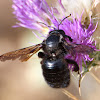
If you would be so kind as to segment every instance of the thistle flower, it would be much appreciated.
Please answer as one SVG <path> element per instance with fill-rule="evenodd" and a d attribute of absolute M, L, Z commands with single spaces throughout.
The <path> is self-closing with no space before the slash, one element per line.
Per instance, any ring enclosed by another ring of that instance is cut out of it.
<path fill-rule="evenodd" d="M 89 55 L 90 52 L 96 51 L 96 43 L 92 37 L 95 30 L 96 30 L 97 24 L 94 27 L 92 20 L 90 16 L 89 25 L 85 24 L 85 22 L 84 20 L 82 24 L 82 18 L 83 12 L 79 18 L 78 14 L 76 19 L 73 14 L 72 16 L 72 20 L 65 19 L 60 26 L 59 25 L 59 23 L 67 16 L 65 15 L 66 9 L 61 2 L 61 0 L 58 0 L 57 4 L 54 5 L 60 4 L 59 5 L 59 10 L 58 7 L 50 7 L 45 0 L 13 0 L 13 6 L 14 12 L 13 12 L 16 16 L 16 17 L 19 22 L 15 24 L 17 25 L 14 27 L 24 27 L 29 29 L 38 30 L 39 34 L 41 32 L 47 27 L 49 31 L 51 31 L 53 26 L 56 29 L 58 29 L 58 25 L 59 27 L 59 29 L 64 30 L 66 35 L 70 36 L 73 40 L 72 44 L 80 44 L 79 47 L 77 45 L 77 49 L 73 50 L 73 52 L 72 52 L 67 55 L 66 54 L 66 58 L 69 58 L 74 60 L 79 64 L 81 72 L 82 70 L 82 62 L 83 60 L 85 64 L 87 60 L 88 61 L 92 61 L 93 59 L 94 58 L 90 58 Z M 69 65 L 70 69 L 72 69 L 71 66 L 70 67 Z M 65 41 L 68 42 L 68 40 Z M 83 52 L 78 52 L 81 51 Z M 74 57 L 73 55 L 74 52 Z"/>

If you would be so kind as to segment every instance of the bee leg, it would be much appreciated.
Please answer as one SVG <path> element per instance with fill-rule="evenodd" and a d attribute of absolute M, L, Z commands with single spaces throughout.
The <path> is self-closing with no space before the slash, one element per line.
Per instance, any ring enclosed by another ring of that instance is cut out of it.
<path fill-rule="evenodd" d="M 45 57 L 45 53 L 43 52 L 39 52 L 38 55 L 39 58 L 44 58 Z"/>
<path fill-rule="evenodd" d="M 66 35 L 63 37 L 70 39 L 68 40 L 72 42 L 73 40 L 70 36 Z"/>
<path fill-rule="evenodd" d="M 67 63 L 69 64 L 73 64 L 74 66 L 74 67 L 73 71 L 78 72 L 79 75 L 79 67 L 77 63 L 75 61 L 70 59 L 66 59 Z"/>
<path fill-rule="evenodd" d="M 79 67 L 77 63 L 73 60 L 69 59 L 66 59 L 67 63 L 69 64 L 73 64 L 74 66 L 74 67 L 73 71 L 77 72 L 78 70 L 79 78 L 79 93 L 81 97 L 81 89 L 80 89 L 82 78 L 83 78 L 79 72 Z"/>

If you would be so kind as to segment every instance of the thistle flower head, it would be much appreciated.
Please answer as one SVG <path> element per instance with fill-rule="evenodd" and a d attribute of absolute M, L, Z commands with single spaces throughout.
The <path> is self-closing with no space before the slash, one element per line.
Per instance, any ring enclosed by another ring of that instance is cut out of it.
<path fill-rule="evenodd" d="M 19 26 L 24 27 L 30 29 L 38 30 L 40 33 L 46 27 L 48 27 L 49 31 L 51 31 L 53 26 L 56 29 L 58 29 L 58 26 L 62 19 L 66 17 L 65 13 L 66 11 L 66 10 L 61 2 L 61 0 L 58 0 L 57 4 L 59 4 L 59 9 L 55 6 L 56 7 L 49 6 L 45 0 L 13 0 L 13 5 L 14 13 L 16 17 L 19 22 L 17 23 L 16 24 L 17 28 Z M 73 39 L 73 42 L 70 44 L 74 47 L 75 45 L 75 49 L 70 53 L 66 55 L 66 58 L 69 58 L 75 60 L 79 65 L 81 70 L 82 68 L 82 62 L 83 60 L 85 64 L 86 61 L 91 61 L 94 59 L 89 57 L 89 53 L 96 50 L 96 44 L 92 37 L 95 30 L 96 30 L 96 26 L 93 25 L 91 18 L 90 19 L 90 24 L 89 22 L 88 26 L 81 22 L 82 16 L 83 15 L 82 13 L 80 18 L 77 14 L 77 18 L 75 18 L 72 14 L 72 20 L 65 19 L 61 24 L 59 27 L 59 29 L 64 30 L 65 34 L 69 36 Z M 71 66 L 69 66 L 70 68 L 71 70 Z M 68 40 L 65 41 L 68 42 Z"/>

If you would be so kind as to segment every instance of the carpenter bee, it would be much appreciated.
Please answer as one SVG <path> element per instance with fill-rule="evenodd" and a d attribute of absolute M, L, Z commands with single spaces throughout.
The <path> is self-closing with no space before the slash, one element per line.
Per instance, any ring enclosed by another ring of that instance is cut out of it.
<path fill-rule="evenodd" d="M 73 67 L 74 71 L 79 73 L 79 68 L 78 63 L 71 59 L 65 59 L 65 56 L 71 52 L 73 52 L 73 54 L 76 50 L 80 52 L 85 52 L 83 51 L 82 51 L 81 47 L 84 48 L 79 44 L 74 44 L 72 43 L 73 39 L 70 36 L 66 35 L 64 31 L 59 29 L 58 30 L 54 29 L 53 31 L 50 31 L 47 37 L 42 43 L 28 47 L 24 48 L 14 51 L 6 53 L 0 56 L 0 61 L 13 60 L 19 58 L 20 61 L 26 61 L 33 55 L 41 49 L 43 50 L 43 52 L 39 52 L 38 55 L 38 57 L 42 59 L 41 64 L 42 69 L 44 78 L 48 85 L 49 85 L 54 88 L 64 88 L 69 86 L 70 82 L 70 71 L 68 67 L 68 64 L 72 64 L 74 65 Z M 70 39 L 69 40 L 70 43 L 67 43 L 66 39 Z M 89 47 L 87 50 L 88 53 L 89 49 Z M 64 20 L 63 18 L 62 22 Z M 85 49 L 86 51 L 86 48 Z"/>

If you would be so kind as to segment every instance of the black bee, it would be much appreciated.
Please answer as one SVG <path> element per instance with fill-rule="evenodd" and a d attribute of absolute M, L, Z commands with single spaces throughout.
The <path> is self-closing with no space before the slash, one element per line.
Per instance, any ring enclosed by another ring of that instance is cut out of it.
<path fill-rule="evenodd" d="M 0 61 L 13 60 L 17 59 L 18 57 L 23 63 L 23 61 L 27 61 L 30 57 L 41 49 L 43 50 L 43 52 L 39 52 L 38 55 L 39 58 L 42 58 L 41 65 L 43 70 L 43 75 L 46 81 L 51 87 L 56 88 L 63 88 L 67 87 L 70 83 L 70 71 L 68 67 L 68 64 L 73 64 L 74 66 L 74 71 L 79 73 L 79 67 L 77 63 L 73 60 L 69 59 L 65 59 L 65 56 L 71 52 L 73 54 L 76 52 L 74 51 L 82 52 L 83 54 L 84 50 L 80 49 L 82 48 L 85 49 L 85 52 L 89 52 L 92 48 L 82 47 L 82 45 L 78 44 L 74 44 L 72 43 L 73 39 L 69 36 L 64 34 L 66 33 L 62 30 L 58 30 L 60 29 L 56 30 L 50 31 L 48 36 L 42 43 L 28 47 L 24 48 L 14 51 L 6 53 L 0 56 Z M 67 40 L 68 38 L 70 43 L 68 43 L 66 42 L 66 38 Z"/>

